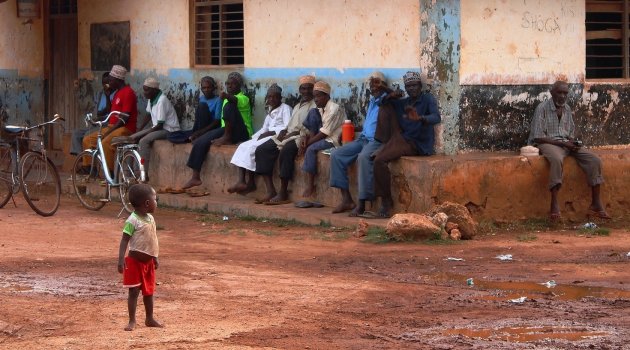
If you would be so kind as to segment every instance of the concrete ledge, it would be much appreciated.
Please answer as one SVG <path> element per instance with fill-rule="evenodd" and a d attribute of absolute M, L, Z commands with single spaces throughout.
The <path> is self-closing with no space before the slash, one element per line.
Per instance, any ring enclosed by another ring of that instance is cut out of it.
<path fill-rule="evenodd" d="M 405 157 L 391 164 L 395 212 L 425 212 L 435 203 L 450 201 L 466 205 L 478 220 L 512 220 L 547 217 L 549 203 L 549 193 L 547 189 L 548 164 L 543 157 L 521 157 L 514 153 L 473 153 L 453 156 Z M 596 150 L 603 161 L 605 182 L 602 188 L 602 198 L 610 214 L 617 217 L 630 215 L 630 190 L 627 185 L 630 181 L 630 149 Z M 193 174 L 186 164 L 191 148 L 191 144 L 175 145 L 167 141 L 158 141 L 154 143 L 150 173 L 151 184 L 157 188 L 180 187 Z M 227 196 L 227 188 L 235 182 L 238 170 L 229 162 L 236 146 L 212 147 L 202 170 L 203 185 L 199 188 L 209 192 L 211 197 Z M 565 163 L 565 180 L 560 197 L 564 217 L 575 220 L 584 220 L 590 201 L 590 190 L 586 184 L 585 176 L 573 158 L 568 158 Z M 339 191 L 329 188 L 329 156 L 320 154 L 318 158 L 319 173 L 317 184 L 317 200 L 330 208 L 340 201 Z M 300 200 L 306 179 L 297 163 L 295 181 L 290 185 L 292 200 Z M 264 195 L 265 186 L 258 178 L 257 191 L 245 197 L 238 195 L 229 195 L 245 202 Z M 352 166 L 349 177 L 356 180 L 356 169 Z M 356 181 L 352 181 L 351 190 L 356 199 Z M 279 178 L 275 183 L 279 187 Z"/>

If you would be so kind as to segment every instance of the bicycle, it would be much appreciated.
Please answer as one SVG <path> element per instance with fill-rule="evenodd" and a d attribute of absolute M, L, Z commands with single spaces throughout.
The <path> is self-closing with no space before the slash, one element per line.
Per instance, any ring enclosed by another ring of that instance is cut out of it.
<path fill-rule="evenodd" d="M 56 167 L 48 157 L 44 145 L 44 136 L 45 126 L 65 120 L 56 113 L 52 120 L 30 127 L 8 125 L 1 127 L 0 138 L 0 208 L 4 207 L 11 198 L 16 207 L 14 196 L 21 190 L 28 205 L 38 214 L 46 217 L 55 214 L 59 206 L 61 190 L 60 178 Z M 36 138 L 29 137 L 30 132 L 37 130 L 39 133 Z M 39 149 L 29 148 L 31 142 L 37 142 Z"/>
<path fill-rule="evenodd" d="M 103 149 L 102 138 L 102 129 L 108 122 L 112 115 L 117 115 L 129 118 L 128 114 L 112 110 L 103 121 L 92 121 L 92 114 L 87 114 L 85 118 L 86 125 L 91 124 L 99 127 L 97 137 L 96 148 L 87 149 L 77 155 L 72 170 L 71 177 L 75 193 L 83 206 L 87 209 L 97 211 L 111 201 L 111 187 L 119 187 L 119 196 L 123 207 L 118 216 L 125 210 L 129 213 L 133 212 L 133 208 L 128 198 L 128 190 L 133 184 L 145 182 L 145 172 L 142 160 L 137 150 L 139 146 L 135 143 L 121 142 L 117 144 L 113 173 L 110 173 Z M 89 164 L 88 168 L 84 168 L 84 164 Z"/>

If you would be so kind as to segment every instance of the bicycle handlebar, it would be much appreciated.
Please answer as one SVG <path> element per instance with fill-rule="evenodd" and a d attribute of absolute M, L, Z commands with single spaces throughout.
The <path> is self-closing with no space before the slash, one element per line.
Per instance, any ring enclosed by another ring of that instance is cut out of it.
<path fill-rule="evenodd" d="M 61 116 L 59 114 L 55 114 L 52 120 L 42 123 L 32 126 L 24 128 L 24 131 L 29 131 L 33 129 L 39 128 L 49 124 L 54 124 L 58 122 L 56 121 L 65 121 L 65 119 Z"/>
<path fill-rule="evenodd" d="M 127 113 L 117 111 L 113 111 L 108 114 L 106 118 L 100 121 L 96 121 L 92 120 L 92 118 L 93 114 L 91 113 L 86 114 L 85 118 L 86 127 L 90 125 L 87 124 L 89 123 L 95 126 L 97 125 L 101 127 L 105 124 L 107 124 L 109 120 L 112 115 L 117 115 L 121 116 L 127 119 L 130 115 Z M 123 123 L 125 125 L 127 121 L 125 119 L 119 118 Z"/>

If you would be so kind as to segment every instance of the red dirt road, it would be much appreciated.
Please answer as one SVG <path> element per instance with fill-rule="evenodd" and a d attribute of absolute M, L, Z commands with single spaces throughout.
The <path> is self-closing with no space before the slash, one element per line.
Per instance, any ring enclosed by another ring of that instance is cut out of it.
<path fill-rule="evenodd" d="M 496 230 L 469 241 L 448 244 L 410 243 L 373 244 L 353 236 L 353 229 L 288 225 L 288 223 L 231 218 L 223 222 L 222 216 L 160 208 L 155 214 L 159 229 L 161 252 L 155 303 L 155 316 L 167 326 L 161 330 L 140 325 L 132 332 L 122 331 L 127 321 L 126 294 L 116 269 L 118 245 L 124 220 L 115 218 L 120 205 L 113 203 L 96 213 L 82 209 L 74 198 L 64 197 L 58 214 L 47 219 L 34 214 L 19 197 L 17 209 L 10 203 L 0 211 L 0 349 L 487 349 L 630 349 L 630 268 L 628 230 L 612 229 L 609 236 L 587 236 L 573 229 L 529 233 Z M 513 261 L 499 261 L 497 255 L 512 254 Z M 552 280 L 558 284 L 550 289 L 540 283 Z M 528 298 L 520 304 L 508 301 L 524 296 Z M 145 318 L 140 300 L 138 320 Z M 466 278 L 473 278 L 473 285 L 467 286 Z"/>

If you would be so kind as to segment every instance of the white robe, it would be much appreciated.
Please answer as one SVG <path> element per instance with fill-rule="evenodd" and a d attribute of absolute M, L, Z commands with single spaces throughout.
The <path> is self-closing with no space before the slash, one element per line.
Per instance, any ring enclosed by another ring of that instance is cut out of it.
<path fill-rule="evenodd" d="M 232 158 L 231 163 L 239 167 L 241 167 L 254 172 L 256 168 L 255 157 L 255 151 L 258 146 L 269 140 L 272 136 L 267 136 L 259 140 L 259 136 L 268 131 L 273 131 L 277 134 L 286 128 L 291 118 L 292 108 L 284 103 L 282 103 L 279 107 L 270 112 L 265 119 L 262 127 L 252 136 L 251 140 L 244 142 L 239 145 Z"/>

